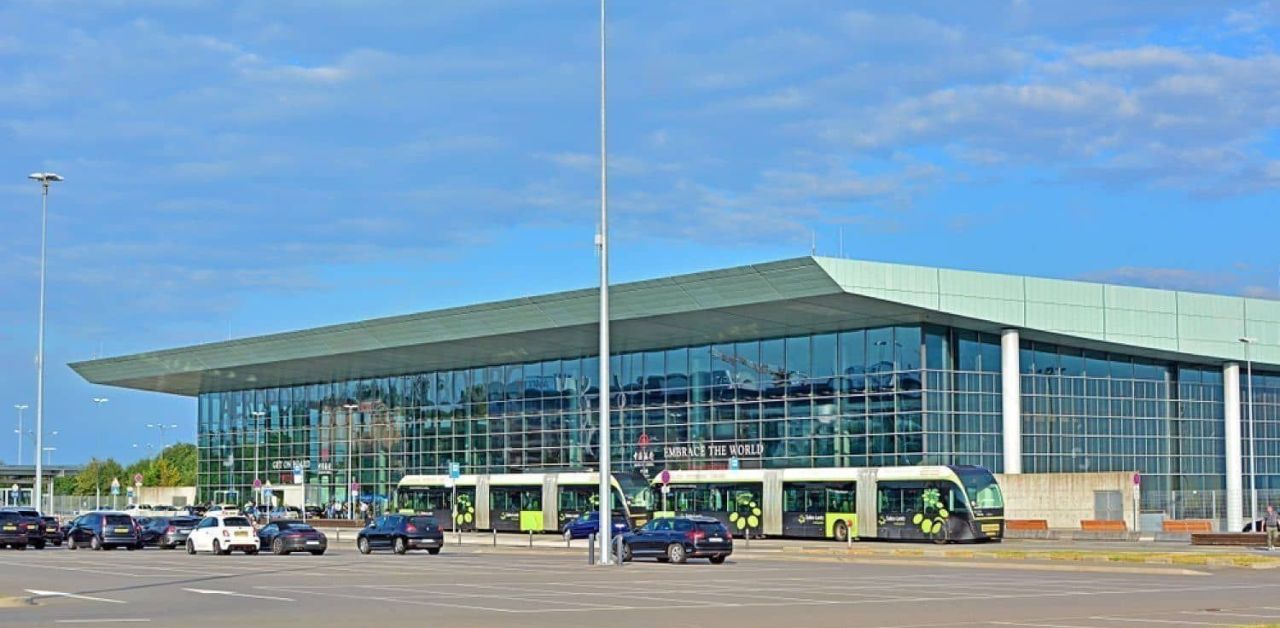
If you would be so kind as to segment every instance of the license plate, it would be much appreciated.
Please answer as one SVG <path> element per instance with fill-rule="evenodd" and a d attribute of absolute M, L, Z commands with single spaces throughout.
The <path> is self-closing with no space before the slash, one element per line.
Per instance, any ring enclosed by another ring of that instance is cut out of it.
<path fill-rule="evenodd" d="M 190 533 L 191 529 L 179 529 L 178 528 L 177 533 L 185 534 Z"/>
<path fill-rule="evenodd" d="M 306 544 L 309 545 L 318 545 L 321 543 L 318 541 L 307 541 Z"/>
<path fill-rule="evenodd" d="M 46 528 L 47 533 L 48 532 L 56 532 L 57 530 L 57 528 L 53 527 L 50 527 Z"/>
<path fill-rule="evenodd" d="M 999 533 L 1000 529 L 1000 524 L 982 524 L 981 528 L 983 533 L 992 534 Z"/>
<path fill-rule="evenodd" d="M 129 532 L 128 528 L 115 528 L 113 533 L 120 534 L 126 534 Z"/>
<path fill-rule="evenodd" d="M 708 540 L 709 542 L 716 543 L 722 542 L 724 540 L 720 537 L 710 537 Z"/>
<path fill-rule="evenodd" d="M 245 537 L 247 536 L 247 532 L 243 531 L 236 531 L 234 535 L 234 536 L 239 537 Z"/>

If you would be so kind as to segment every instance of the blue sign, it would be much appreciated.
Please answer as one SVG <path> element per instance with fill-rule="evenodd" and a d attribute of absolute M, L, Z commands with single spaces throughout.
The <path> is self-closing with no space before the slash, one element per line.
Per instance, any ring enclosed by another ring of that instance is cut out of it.
<path fill-rule="evenodd" d="M 728 462 L 728 470 L 735 471 L 740 469 L 740 463 L 739 458 L 735 457 L 731 457 Z"/>
<path fill-rule="evenodd" d="M 455 480 L 460 477 L 460 464 L 456 462 L 449 462 L 449 477 Z"/>
<path fill-rule="evenodd" d="M 111 495 L 114 496 L 118 496 L 120 493 L 120 489 L 119 485 L 113 485 L 111 488 Z"/>

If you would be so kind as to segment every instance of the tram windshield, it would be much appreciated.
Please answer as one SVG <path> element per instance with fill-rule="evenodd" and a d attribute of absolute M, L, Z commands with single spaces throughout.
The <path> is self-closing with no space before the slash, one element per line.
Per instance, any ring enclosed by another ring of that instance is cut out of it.
<path fill-rule="evenodd" d="M 980 511 L 986 511 L 999 510 L 1004 508 L 1003 496 L 1000 488 L 993 475 L 985 469 L 974 467 L 976 468 L 958 468 L 954 469 L 965 488 L 976 515 Z"/>
<path fill-rule="evenodd" d="M 613 476 L 626 500 L 628 509 L 634 512 L 645 512 L 653 509 L 653 498 L 651 486 L 645 478 L 637 473 L 614 473 Z"/>

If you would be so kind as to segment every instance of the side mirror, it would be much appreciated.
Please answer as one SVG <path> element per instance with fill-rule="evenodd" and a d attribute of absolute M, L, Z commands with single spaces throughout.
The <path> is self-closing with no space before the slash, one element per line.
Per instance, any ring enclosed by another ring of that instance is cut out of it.
<path fill-rule="evenodd" d="M 375 527 L 375 522 L 370 521 L 365 527 L 367 528 L 371 528 Z"/>

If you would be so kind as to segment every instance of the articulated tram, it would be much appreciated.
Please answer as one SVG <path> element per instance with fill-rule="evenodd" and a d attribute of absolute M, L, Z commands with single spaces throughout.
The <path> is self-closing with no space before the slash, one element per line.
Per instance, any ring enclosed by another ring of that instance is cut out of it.
<path fill-rule="evenodd" d="M 669 481 L 654 516 L 694 514 L 710 516 L 723 521 L 734 534 L 839 539 L 888 539 L 948 541 L 981 541 L 1002 539 L 1004 523 L 1003 495 L 993 475 L 983 467 L 957 465 L 863 468 L 813 468 L 809 469 L 668 471 Z"/>
<path fill-rule="evenodd" d="M 612 479 L 614 513 L 624 514 L 634 527 L 653 517 L 695 514 L 718 518 L 736 535 L 824 538 L 844 541 L 850 538 L 949 541 L 985 541 L 1002 539 L 1004 528 L 1004 502 L 1000 487 L 989 470 L 975 466 L 909 466 L 905 467 L 718 470 L 668 470 L 665 491 L 657 477 L 651 481 L 636 473 L 614 473 Z M 458 509 L 454 514 L 448 475 L 406 476 L 398 486 L 396 508 L 405 511 L 433 513 L 448 529 L 559 532 L 567 522 L 583 513 L 597 510 L 598 474 L 589 472 L 550 472 L 542 473 L 463 475 L 456 482 Z"/>
<path fill-rule="evenodd" d="M 447 475 L 412 475 L 404 477 L 399 483 L 395 508 L 399 510 L 434 514 L 446 529 L 550 532 L 558 533 L 566 523 L 587 512 L 596 511 L 599 499 L 599 474 L 594 472 L 549 472 L 539 473 L 461 475 L 452 486 Z M 624 515 L 634 528 L 650 520 L 652 509 L 652 489 L 648 480 L 636 473 L 612 473 L 613 513 Z M 456 513 L 451 502 L 456 487 L 457 503 Z"/>

